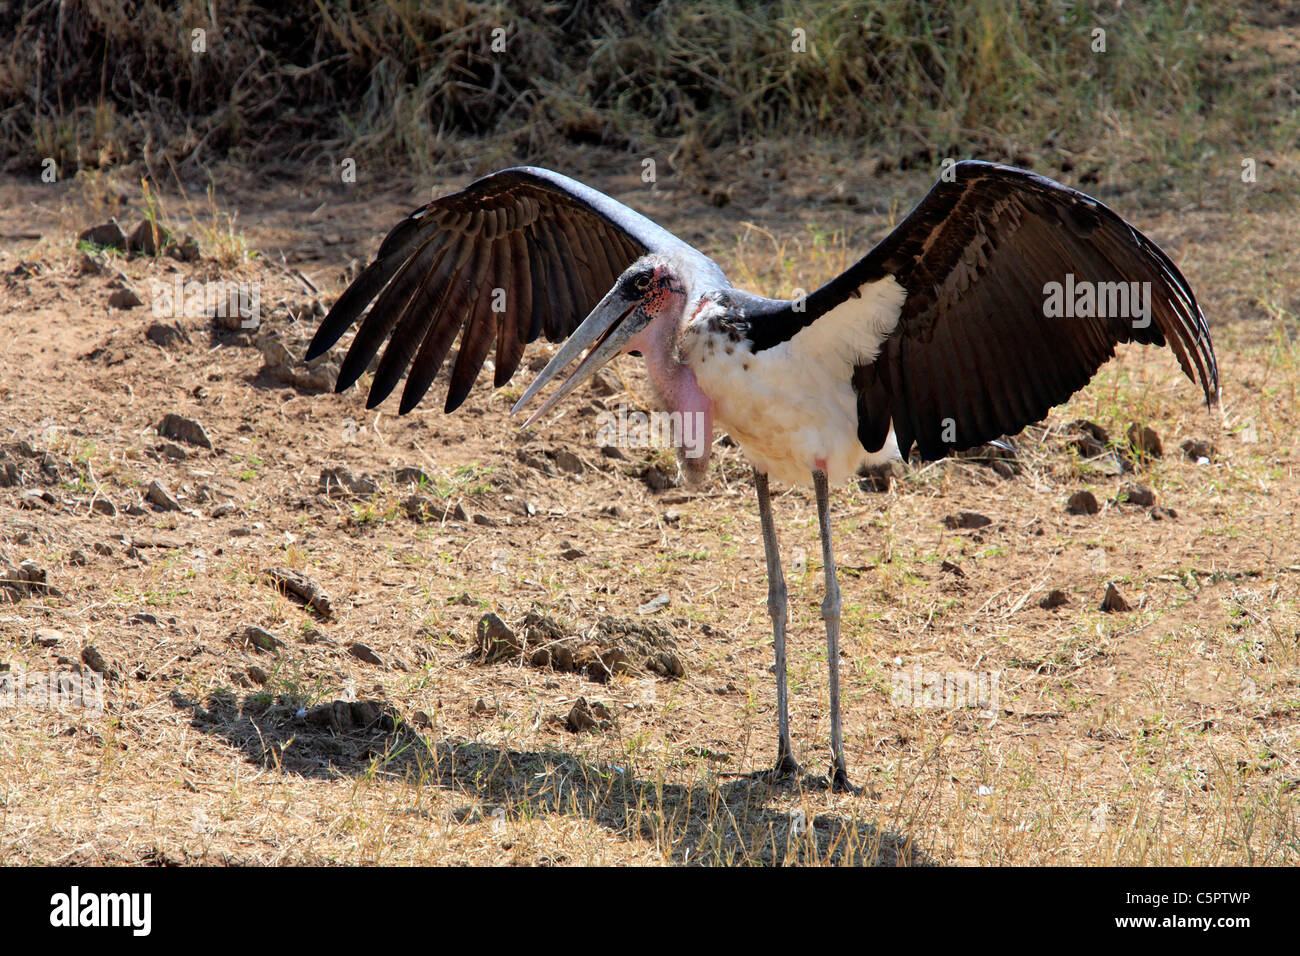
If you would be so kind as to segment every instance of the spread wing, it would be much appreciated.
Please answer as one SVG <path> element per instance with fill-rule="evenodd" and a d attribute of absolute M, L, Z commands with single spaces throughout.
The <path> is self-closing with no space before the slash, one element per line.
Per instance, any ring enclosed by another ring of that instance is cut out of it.
<path fill-rule="evenodd" d="M 1209 328 L 1186 279 L 1157 245 L 1096 199 L 1027 171 L 970 160 L 956 164 L 951 180 L 941 180 L 895 230 L 853 267 L 808 297 L 803 321 L 810 322 L 861 292 L 863 285 L 892 276 L 907 291 L 898 320 L 873 363 L 855 368 L 860 438 L 868 451 L 882 448 L 892 424 L 904 459 L 914 443 L 928 460 L 1022 430 L 1083 387 L 1122 341 L 1170 346 L 1186 375 L 1201 384 L 1208 404 L 1217 402 L 1221 386 Z M 1091 305 L 1068 294 L 1087 285 L 1095 291 Z M 1049 291 L 1053 282 L 1061 286 L 1054 310 Z"/>
<path fill-rule="evenodd" d="M 322 322 L 310 344 L 307 360 L 325 353 L 374 301 L 341 364 L 336 391 L 347 389 L 363 374 L 387 338 L 367 399 L 368 408 L 383 402 L 406 372 L 399 413 L 405 414 L 423 398 L 460 333 L 460 346 L 451 375 L 445 410 L 451 412 L 465 400 L 490 351 L 495 350 L 494 386 L 504 385 L 518 368 L 526 345 L 544 334 L 552 342 L 566 338 L 637 258 L 651 251 L 705 258 L 696 250 L 622 203 L 563 175 L 539 168 L 515 167 L 483 177 L 461 191 L 430 202 L 395 226 L 384 240 L 374 261 L 350 284 Z"/>

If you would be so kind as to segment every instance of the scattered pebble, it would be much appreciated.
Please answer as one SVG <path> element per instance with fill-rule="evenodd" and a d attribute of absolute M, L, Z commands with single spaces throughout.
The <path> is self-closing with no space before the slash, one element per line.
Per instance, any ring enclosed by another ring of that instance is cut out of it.
<path fill-rule="evenodd" d="M 105 223 L 85 229 L 78 236 L 78 242 L 87 242 L 103 248 L 112 248 L 127 252 L 127 238 L 121 226 L 113 219 Z"/>
<path fill-rule="evenodd" d="M 1106 591 L 1099 610 L 1106 612 L 1120 613 L 1132 611 L 1132 607 L 1119 591 L 1115 584 L 1112 582 L 1107 585 Z"/>
<path fill-rule="evenodd" d="M 152 479 L 146 488 L 145 499 L 163 511 L 178 511 L 182 510 L 181 506 L 162 483 L 157 479 Z"/>
<path fill-rule="evenodd" d="M 1070 604 L 1071 600 L 1068 594 L 1064 591 L 1060 589 L 1052 589 L 1040 600 L 1039 605 L 1041 608 L 1049 610 Z"/>
<path fill-rule="evenodd" d="M 375 494 L 378 489 L 377 484 L 367 475 L 356 476 L 345 465 L 322 469 L 318 483 L 320 493 L 330 496 L 349 494 L 364 497 Z"/>
<path fill-rule="evenodd" d="M 1181 448 L 1186 458 L 1199 464 L 1209 464 L 1215 456 L 1217 450 L 1211 441 L 1197 439 L 1188 439 L 1181 443 Z"/>
<path fill-rule="evenodd" d="M 1129 504 L 1144 507 L 1151 507 L 1155 505 L 1156 499 L 1154 492 L 1149 488 L 1143 485 L 1124 485 L 1120 490 L 1116 501 L 1121 504 Z"/>
<path fill-rule="evenodd" d="M 986 516 L 975 512 L 966 511 L 953 515 L 946 516 L 943 520 L 944 526 L 950 530 L 965 530 L 982 528 L 992 524 L 992 520 Z"/>
<path fill-rule="evenodd" d="M 1163 444 L 1157 432 L 1149 426 L 1144 426 L 1134 422 L 1127 431 L 1127 437 L 1129 444 L 1139 455 L 1154 458 L 1159 458 L 1163 456 Z"/>
<path fill-rule="evenodd" d="M 284 646 L 282 641 L 260 626 L 248 625 L 239 634 L 240 640 L 246 645 L 250 645 L 259 650 L 273 652 L 277 651 Z"/>
<path fill-rule="evenodd" d="M 332 615 L 332 603 L 328 595 L 306 575 L 288 568 L 277 567 L 266 570 L 265 575 L 282 592 L 297 597 L 322 616 L 327 618 Z"/>
<path fill-rule="evenodd" d="M 159 436 L 210 450 L 213 445 L 204 428 L 197 420 L 170 413 L 164 416 L 156 430 Z"/>
<path fill-rule="evenodd" d="M 142 306 L 143 302 L 133 289 L 127 286 L 113 290 L 108 299 L 108 304 L 114 308 L 126 310 Z"/>
<path fill-rule="evenodd" d="M 1094 515 L 1100 512 L 1100 505 L 1094 494 L 1087 489 L 1078 491 L 1071 495 L 1067 503 L 1067 511 L 1072 514 L 1079 515 Z"/>
<path fill-rule="evenodd" d="M 570 451 L 566 450 L 561 450 L 556 453 L 555 460 L 556 466 L 562 471 L 572 474 L 579 475 L 586 471 L 586 467 L 578 456 Z"/>
<path fill-rule="evenodd" d="M 495 613 L 487 613 L 479 620 L 476 630 L 478 649 L 485 663 L 490 663 L 519 654 L 523 650 L 517 634 Z"/>
<path fill-rule="evenodd" d="M 347 646 L 347 652 L 353 657 L 363 662 L 377 666 L 384 666 L 384 661 L 373 649 L 361 642 L 354 642 Z"/>
<path fill-rule="evenodd" d="M 609 708 L 598 700 L 590 702 L 584 697 L 579 697 L 571 709 L 565 721 L 567 728 L 574 732 L 580 732 L 607 727 L 613 715 Z"/>

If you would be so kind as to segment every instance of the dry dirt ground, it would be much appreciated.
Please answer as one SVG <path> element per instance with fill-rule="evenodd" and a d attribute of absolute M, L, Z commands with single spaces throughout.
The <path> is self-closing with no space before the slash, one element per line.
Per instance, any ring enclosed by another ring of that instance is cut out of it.
<path fill-rule="evenodd" d="M 844 602 L 843 670 L 848 764 L 863 796 L 831 795 L 814 778 L 830 761 L 820 553 L 811 494 L 780 488 L 774 502 L 790 586 L 792 729 L 809 778 L 775 788 L 742 776 L 775 760 L 775 701 L 762 546 L 748 467 L 722 435 L 704 487 L 676 487 L 667 451 L 630 448 L 608 458 L 595 438 L 598 411 L 646 402 L 638 360 L 629 357 L 527 434 L 506 417 L 530 372 L 495 394 L 484 380 L 454 417 L 441 413 L 445 372 L 424 408 L 399 419 L 391 402 L 367 413 L 361 389 L 337 396 L 291 365 L 356 258 L 365 262 L 388 225 L 443 182 L 402 189 L 271 182 L 227 169 L 211 202 L 165 195 L 167 222 L 200 238 L 203 259 L 80 253 L 75 235 L 116 209 L 129 228 L 139 217 L 139 179 L 0 183 L 0 649 L 0 861 L 7 863 L 977 863 L 1296 864 L 1300 687 L 1297 267 L 1294 186 L 1221 180 L 1199 194 L 1101 195 L 1167 248 L 1197 289 L 1216 336 L 1227 415 L 1209 414 L 1169 353 L 1129 348 L 1069 404 L 1020 436 L 1015 465 L 962 460 L 909 468 L 883 492 L 848 484 L 832 493 Z M 733 276 L 771 294 L 814 285 L 870 246 L 929 184 L 929 176 L 796 168 L 706 189 L 641 185 L 633 170 L 589 169 L 587 178 L 720 257 Z M 208 314 L 154 316 L 152 300 L 175 279 L 258 283 L 261 327 L 228 329 Z M 902 676 L 998 675 L 990 706 L 920 706 L 897 695 Z M 14 694 L 45 674 L 105 672 L 102 714 Z M 548 618 L 488 661 L 478 647 L 479 620 L 492 611 L 516 629 L 530 612 Z M 329 598 L 309 605 L 273 584 L 277 568 L 302 574 Z M 212 448 L 158 435 L 168 413 L 199 421 Z M 1163 457 L 1134 454 L 1125 435 L 1134 421 L 1159 433 Z M 1072 423 L 1083 418 L 1107 429 L 1111 444 L 1089 449 Z M 1101 511 L 1074 515 L 1066 503 L 1079 490 L 1093 491 Z M 126 283 L 144 305 L 115 309 L 108 299 Z M 1132 609 L 1100 610 L 1112 582 Z M 1155 505 L 1127 501 L 1125 486 L 1149 489 Z M 1187 440 L 1211 443 L 1204 461 L 1183 453 Z M 343 486 L 321 474 L 345 466 Z"/>

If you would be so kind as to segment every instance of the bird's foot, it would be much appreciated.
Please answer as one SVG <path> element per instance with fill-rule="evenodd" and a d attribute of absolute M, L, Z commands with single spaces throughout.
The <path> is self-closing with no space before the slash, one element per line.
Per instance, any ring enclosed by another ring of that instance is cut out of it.
<path fill-rule="evenodd" d="M 863 791 L 861 787 L 853 785 L 849 780 L 846 768 L 843 763 L 833 763 L 828 779 L 829 787 L 833 793 L 847 793 L 855 795 L 861 795 Z"/>
<path fill-rule="evenodd" d="M 789 752 L 781 752 L 778 757 L 776 765 L 769 769 L 757 771 L 744 775 L 753 780 L 769 784 L 774 784 L 800 778 L 803 772 L 801 767 Z"/>

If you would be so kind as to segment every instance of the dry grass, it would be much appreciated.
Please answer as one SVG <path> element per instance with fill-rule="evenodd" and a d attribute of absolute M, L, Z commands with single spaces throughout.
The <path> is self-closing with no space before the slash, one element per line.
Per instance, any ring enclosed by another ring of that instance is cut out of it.
<path fill-rule="evenodd" d="M 34 169 L 51 157 L 65 178 L 77 170 L 141 162 L 152 170 L 168 159 L 189 168 L 218 159 L 336 173 L 339 160 L 353 156 L 368 170 L 393 164 L 427 173 L 447 166 L 485 170 L 519 159 L 554 161 L 594 145 L 661 159 L 679 173 L 714 176 L 727 168 L 717 151 L 780 140 L 787 156 L 806 154 L 809 139 L 845 158 L 884 157 L 904 168 L 933 166 L 941 157 L 973 155 L 1081 169 L 1094 180 L 1184 181 L 1205 165 L 1293 149 L 1297 134 L 1295 51 L 1272 40 L 1288 15 L 1282 4 L 1064 2 L 1008 4 L 984 0 L 935 7 L 898 0 L 740 3 L 694 0 L 661 5 L 458 2 L 441 4 L 320 2 L 305 18 L 242 2 L 220 11 L 204 3 L 46 2 L 0 14 L 0 128 L 12 166 Z M 195 30 L 204 30 L 204 50 L 195 52 Z M 1105 31 L 1105 51 L 1096 49 L 1095 29 Z"/>

